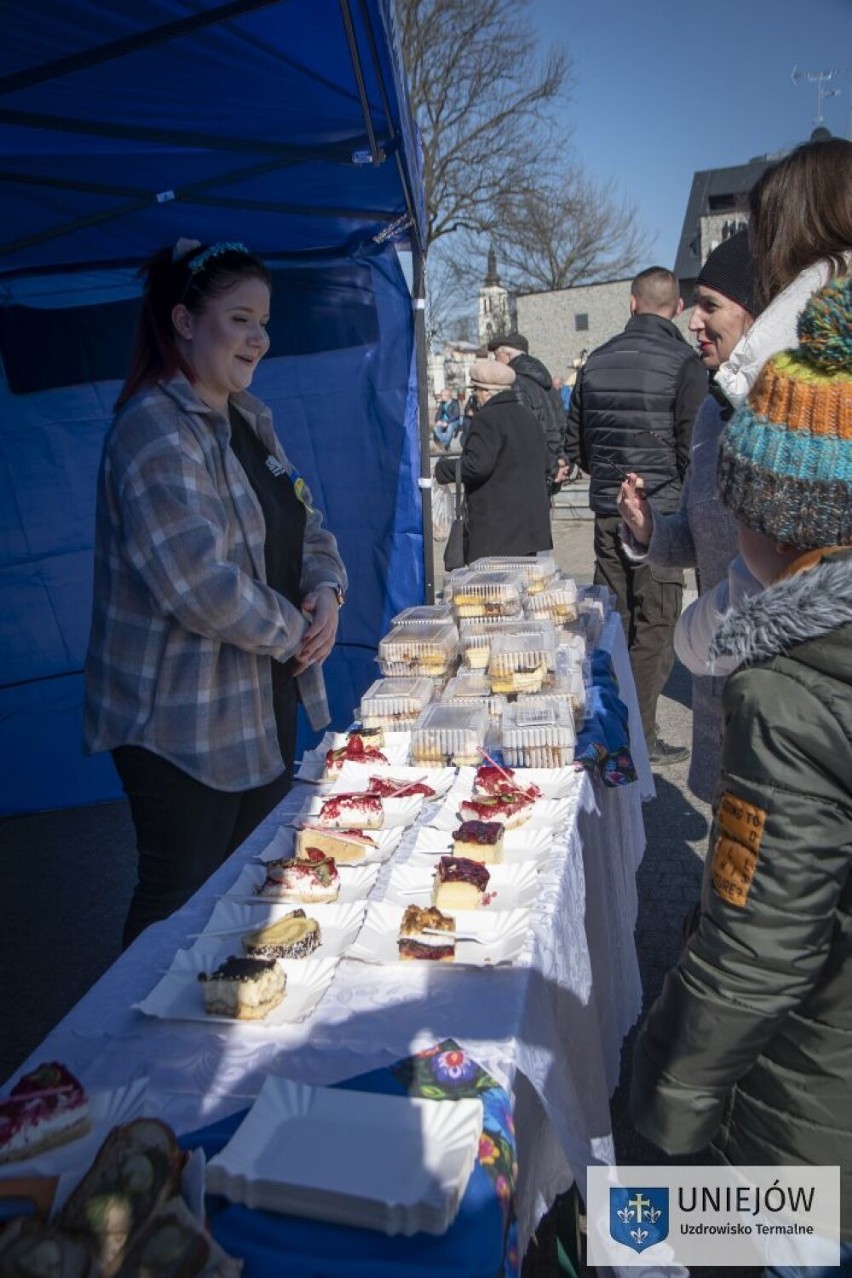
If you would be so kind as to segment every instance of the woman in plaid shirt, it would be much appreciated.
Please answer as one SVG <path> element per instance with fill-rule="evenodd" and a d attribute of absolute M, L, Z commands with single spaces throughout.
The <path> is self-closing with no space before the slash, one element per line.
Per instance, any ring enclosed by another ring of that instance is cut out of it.
<path fill-rule="evenodd" d="M 240 244 L 199 245 L 183 241 L 151 258 L 131 368 L 104 449 L 98 487 L 93 617 L 86 671 L 86 749 L 111 751 L 130 804 L 137 835 L 140 875 L 125 927 L 125 946 L 145 927 L 178 909 L 283 797 L 292 783 L 298 700 L 316 729 L 329 722 L 321 664 L 334 645 L 346 574 L 335 543 L 275 435 L 269 410 L 248 392 L 257 365 L 269 347 L 270 274 L 262 261 Z"/>

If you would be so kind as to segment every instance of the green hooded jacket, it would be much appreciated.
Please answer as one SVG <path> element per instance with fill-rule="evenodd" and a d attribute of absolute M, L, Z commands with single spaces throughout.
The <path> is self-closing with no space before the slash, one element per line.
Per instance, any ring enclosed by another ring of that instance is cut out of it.
<path fill-rule="evenodd" d="M 724 689 L 724 746 L 699 922 L 642 1028 L 633 1054 L 630 1110 L 637 1130 L 672 1155 L 695 1152 L 711 1144 L 728 1163 L 834 1165 L 841 1166 L 842 1237 L 852 1238 L 852 548 L 834 548 L 799 560 L 795 570 L 727 616 L 714 641 L 716 653 L 735 653 L 743 662 Z"/>

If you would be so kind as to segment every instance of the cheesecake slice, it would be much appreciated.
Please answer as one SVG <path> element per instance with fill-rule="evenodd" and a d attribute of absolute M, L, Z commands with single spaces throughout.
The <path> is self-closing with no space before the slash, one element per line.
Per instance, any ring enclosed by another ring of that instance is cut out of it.
<path fill-rule="evenodd" d="M 348 827 L 363 829 L 377 829 L 382 826 L 384 814 L 382 799 L 378 796 L 360 793 L 354 793 L 329 796 L 322 802 L 319 813 L 312 819 L 312 823 L 323 828 L 333 828 Z"/>
<path fill-rule="evenodd" d="M 31 1157 L 43 1151 L 69 1142 L 85 1134 L 89 1129 L 88 1100 L 83 1086 L 65 1066 L 58 1062 L 50 1062 L 41 1065 L 21 1078 L 12 1090 L 10 1096 L 0 1102 L 0 1164 Z"/>
<path fill-rule="evenodd" d="M 478 797 L 507 793 L 522 794 L 531 799 L 541 798 L 541 790 L 535 785 L 521 786 L 515 779 L 514 770 L 508 767 L 501 768 L 491 764 L 482 764 L 477 770 L 473 784 L 473 796 Z"/>
<path fill-rule="evenodd" d="M 207 1014 L 246 1020 L 260 1020 L 282 1002 L 285 995 L 286 975 L 275 959 L 235 956 L 230 956 L 211 973 L 200 973 L 198 979 L 203 988 L 204 1009 Z"/>
<path fill-rule="evenodd" d="M 433 907 L 423 908 L 410 904 L 406 909 L 401 922 L 398 940 L 399 957 L 404 960 L 453 961 L 455 954 L 455 920 Z M 441 934 L 434 934 L 433 929 Z"/>
<path fill-rule="evenodd" d="M 376 765 L 387 764 L 387 758 L 377 746 L 366 742 L 360 733 L 351 733 L 344 746 L 326 751 L 323 776 L 327 779 L 336 776 L 347 762 Z"/>
<path fill-rule="evenodd" d="M 266 863 L 267 877 L 258 894 L 276 899 L 295 900 L 307 903 L 315 903 L 336 900 L 340 890 L 340 877 L 334 860 L 315 847 L 308 846 L 303 854 L 293 859 L 271 861 Z"/>
<path fill-rule="evenodd" d="M 500 822 L 469 820 L 463 822 L 453 833 L 453 853 L 455 857 L 468 858 L 485 864 L 502 862 L 504 827 Z"/>
<path fill-rule="evenodd" d="M 312 847 L 341 864 L 356 864 L 364 861 L 369 852 L 377 847 L 376 839 L 362 830 L 352 829 L 323 829 L 309 824 L 296 833 L 295 849 L 297 857 L 304 857 L 307 847 Z"/>
<path fill-rule="evenodd" d="M 472 797 L 459 803 L 459 814 L 463 821 L 501 822 L 508 829 L 522 824 L 529 818 L 534 800 L 527 795 L 516 792 L 507 792 L 479 797 Z"/>
<path fill-rule="evenodd" d="M 368 793 L 383 798 L 390 798 L 399 797 L 403 798 L 421 796 L 425 799 L 435 798 L 436 793 L 435 789 L 424 782 L 419 780 L 409 781 L 391 778 L 386 778 L 373 775 L 369 777 Z"/>
<path fill-rule="evenodd" d="M 443 856 L 439 861 L 433 881 L 432 904 L 442 910 L 460 910 L 475 909 L 481 907 L 490 878 L 490 873 L 482 862 L 467 857 Z"/>

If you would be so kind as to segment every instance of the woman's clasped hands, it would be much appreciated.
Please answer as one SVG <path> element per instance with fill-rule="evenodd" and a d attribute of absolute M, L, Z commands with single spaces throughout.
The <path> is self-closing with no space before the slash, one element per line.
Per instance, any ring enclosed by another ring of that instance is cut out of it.
<path fill-rule="evenodd" d="M 309 625 L 295 658 L 294 675 L 298 675 L 313 664 L 323 662 L 334 646 L 338 627 L 339 607 L 334 590 L 329 586 L 322 586 L 304 597 L 301 606 Z"/>

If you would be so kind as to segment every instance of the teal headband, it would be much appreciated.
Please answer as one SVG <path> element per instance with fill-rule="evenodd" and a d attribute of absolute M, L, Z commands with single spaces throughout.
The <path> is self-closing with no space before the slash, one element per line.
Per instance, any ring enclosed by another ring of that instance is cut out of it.
<path fill-rule="evenodd" d="M 193 257 L 187 263 L 188 270 L 194 275 L 203 270 L 210 260 L 225 253 L 232 252 L 243 254 L 249 256 L 251 251 L 241 242 L 228 241 L 215 244 Z"/>

